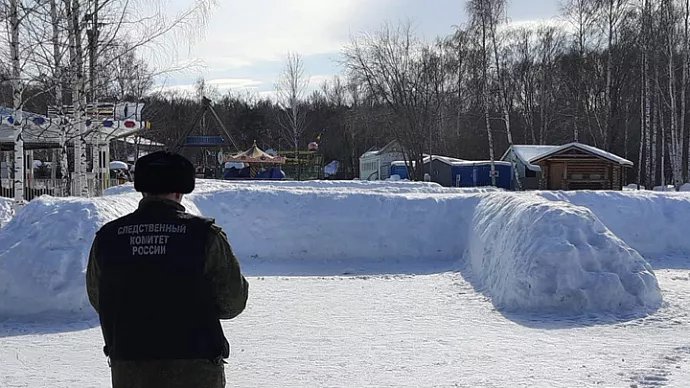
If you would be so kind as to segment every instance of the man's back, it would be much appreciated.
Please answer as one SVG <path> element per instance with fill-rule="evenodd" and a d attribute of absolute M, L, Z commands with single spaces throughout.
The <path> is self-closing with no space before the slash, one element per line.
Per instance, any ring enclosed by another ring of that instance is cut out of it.
<path fill-rule="evenodd" d="M 213 220 L 189 215 L 177 202 L 161 199 L 143 199 L 137 211 L 105 225 L 98 233 L 93 245 L 87 273 L 87 286 L 92 304 L 99 314 L 106 346 L 104 350 L 112 362 L 114 387 L 157 386 L 188 386 L 225 386 L 200 384 L 201 380 L 220 382 L 223 368 L 222 359 L 229 357 L 229 346 L 224 336 L 219 320 L 235 317 L 242 312 L 246 304 L 248 287 L 222 230 L 213 224 Z M 152 381 L 159 381 L 161 385 L 151 385 Z M 190 379 L 181 380 L 187 374 Z"/>

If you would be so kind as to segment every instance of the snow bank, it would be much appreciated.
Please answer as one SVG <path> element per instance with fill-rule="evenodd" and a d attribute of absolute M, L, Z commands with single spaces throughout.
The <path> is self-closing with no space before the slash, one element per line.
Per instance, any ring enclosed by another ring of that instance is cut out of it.
<path fill-rule="evenodd" d="M 637 191 L 633 192 L 597 191 L 545 192 L 535 192 L 542 197 L 554 201 L 561 201 L 588 208 L 618 237 L 647 258 L 655 258 L 665 255 L 677 255 L 690 256 L 690 241 L 688 229 L 690 225 L 690 193 L 684 192 L 665 192 Z"/>
<path fill-rule="evenodd" d="M 586 208 L 550 201 L 533 194 L 497 192 L 491 189 L 456 189 L 418 182 L 321 181 L 311 182 L 229 182 L 201 180 L 195 193 L 184 197 L 189 212 L 213 217 L 227 232 L 234 249 L 245 267 L 271 261 L 284 261 L 288 267 L 297 261 L 347 268 L 350 262 L 360 260 L 379 261 L 404 267 L 424 261 L 449 263 L 464 257 L 470 261 L 477 287 L 492 297 L 499 307 L 529 309 L 534 311 L 554 309 L 565 312 L 614 310 L 619 311 L 653 306 L 660 298 L 654 276 L 639 255 L 614 236 Z M 108 190 L 108 196 L 92 199 L 60 199 L 43 197 L 28 204 L 0 233 L 0 317 L 55 312 L 90 311 L 84 288 L 84 274 L 89 248 L 96 230 L 106 222 L 133 211 L 140 197 L 129 184 Z"/>
<path fill-rule="evenodd" d="M 323 192 L 356 192 L 389 194 L 416 193 L 477 193 L 503 191 L 502 189 L 490 187 L 468 188 L 448 188 L 432 182 L 414 182 L 405 180 L 395 181 L 365 181 L 353 180 L 349 181 L 331 180 L 301 181 L 243 181 L 237 180 L 229 181 L 197 179 L 194 194 L 207 192 L 230 191 L 245 188 L 256 190 L 266 189 L 284 191 L 312 191 L 317 190 Z M 115 195 L 135 192 L 133 184 L 128 183 L 123 185 L 112 187 L 105 190 L 105 195 Z"/>
<path fill-rule="evenodd" d="M 463 231 L 471 215 L 469 211 L 477 199 L 469 195 L 435 195 L 412 193 L 401 195 L 362 192 L 358 191 L 333 193 L 320 190 L 279 190 L 245 186 L 233 190 L 194 194 L 189 196 L 202 213 L 213 217 L 227 232 L 234 249 L 239 256 L 247 259 L 337 261 L 366 259 L 376 261 L 433 260 L 458 258 L 463 249 Z"/>
<path fill-rule="evenodd" d="M 473 274 L 482 290 L 491 296 L 496 306 L 507 311 L 557 312 L 571 314 L 588 312 L 627 313 L 641 309 L 653 309 L 659 306 L 662 299 L 659 288 L 651 267 L 640 255 L 611 233 L 590 210 L 569 204 L 549 202 L 532 195 L 504 194 L 483 197 L 476 207 L 468 241 L 468 256 Z"/>
<path fill-rule="evenodd" d="M 139 198 L 133 194 L 90 199 L 41 197 L 31 201 L 21 209 L 13 220 L 0 231 L 0 316 L 30 315 L 47 312 L 76 312 L 89 308 L 85 287 L 84 275 L 90 247 L 96 232 L 103 224 L 132 211 L 136 208 Z M 188 203 L 191 212 L 199 213 L 192 203 Z"/>

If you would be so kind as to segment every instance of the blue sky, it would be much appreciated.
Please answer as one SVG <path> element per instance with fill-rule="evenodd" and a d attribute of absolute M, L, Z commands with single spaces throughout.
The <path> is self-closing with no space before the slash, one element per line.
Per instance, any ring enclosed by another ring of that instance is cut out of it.
<path fill-rule="evenodd" d="M 451 26 L 466 22 L 465 1 L 461 0 L 221 0 L 212 13 L 205 36 L 194 43 L 191 50 L 181 49 L 177 55 L 180 61 L 196 60 L 201 66 L 168 74 L 158 87 L 188 90 L 198 77 L 202 76 L 222 93 L 230 89 L 237 92 L 249 91 L 264 95 L 270 95 L 275 81 L 282 70 L 286 53 L 292 51 L 302 54 L 312 87 L 318 87 L 322 81 L 341 71 L 336 61 L 343 45 L 347 43 L 351 34 L 378 28 L 382 22 L 411 19 L 419 36 L 430 40 L 439 35 L 445 35 L 453 31 Z M 559 10 L 559 0 L 509 0 L 508 17 L 513 21 L 530 21 L 546 19 L 556 16 Z M 191 0 L 171 0 L 179 7 L 187 6 Z"/>

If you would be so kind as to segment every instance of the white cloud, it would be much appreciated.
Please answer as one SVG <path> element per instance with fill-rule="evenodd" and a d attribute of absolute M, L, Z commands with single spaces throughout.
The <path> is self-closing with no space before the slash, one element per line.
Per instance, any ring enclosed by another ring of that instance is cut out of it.
<path fill-rule="evenodd" d="M 329 82 L 333 79 L 334 75 L 318 75 L 314 76 L 311 76 L 309 82 L 309 89 L 312 90 L 316 89 L 320 89 L 324 81 L 329 81 Z"/>
<path fill-rule="evenodd" d="M 220 94 L 224 94 L 229 91 L 245 91 L 247 90 L 252 91 L 264 84 L 262 81 L 250 79 L 236 78 L 222 78 L 207 80 L 205 82 L 213 88 L 217 90 Z M 176 91 L 185 94 L 195 94 L 196 85 L 194 84 L 168 85 L 163 84 L 153 89 L 156 92 L 161 92 Z"/>
<path fill-rule="evenodd" d="M 210 70 L 228 70 L 250 66 L 255 63 L 265 61 L 281 61 L 289 50 L 298 52 L 304 56 L 337 52 L 349 35 L 351 25 L 356 22 L 363 7 L 369 8 L 373 13 L 380 6 L 388 3 L 393 0 L 248 0 L 244 1 L 222 1 L 212 14 L 204 39 L 195 44 L 188 56 L 203 61 Z M 183 58 L 187 53 L 180 53 Z M 186 0 L 175 0 L 176 3 Z"/>

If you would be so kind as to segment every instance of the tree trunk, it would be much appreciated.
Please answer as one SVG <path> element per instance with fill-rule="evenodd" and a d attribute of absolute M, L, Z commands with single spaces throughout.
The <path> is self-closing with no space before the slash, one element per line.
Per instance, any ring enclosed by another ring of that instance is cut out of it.
<path fill-rule="evenodd" d="M 80 4 L 80 0 L 71 0 L 70 18 L 68 16 L 70 39 L 70 66 L 72 73 L 72 103 L 74 111 L 74 125 L 77 132 L 73 134 L 74 144 L 76 180 L 76 192 L 79 196 L 88 197 L 88 183 L 86 179 L 86 97 L 85 89 L 86 84 L 84 75 L 82 37 L 82 33 Z"/>
<path fill-rule="evenodd" d="M 668 29 L 668 77 L 669 75 L 668 87 L 670 106 L 669 117 L 670 115 L 670 144 L 662 134 L 663 141 L 668 143 L 670 161 L 673 174 L 673 182 L 674 186 L 678 187 L 682 180 L 682 136 L 678 135 L 683 132 L 678 130 L 678 116 L 676 99 L 674 61 L 674 53 L 675 45 L 674 32 L 675 26 L 673 20 L 673 16 L 674 12 L 673 3 L 669 1 L 667 8 L 670 25 Z M 666 152 L 666 146 L 662 149 Z M 662 175 L 665 175 L 662 169 Z"/>
<path fill-rule="evenodd" d="M 688 63 L 690 60 L 690 0 L 685 0 L 684 30 L 683 53 L 682 79 L 681 90 L 681 113 L 679 133 L 680 140 L 681 156 L 682 159 L 682 146 L 684 145 L 687 138 L 686 131 L 688 130 L 688 126 L 686 122 L 687 103 L 686 96 L 688 85 Z M 690 182 L 690 141 L 688 145 L 686 157 L 685 180 Z"/>
<path fill-rule="evenodd" d="M 615 19 L 614 12 L 614 0 L 608 0 L 609 11 L 608 38 L 607 71 L 606 69 L 606 89 L 605 93 L 606 105 L 606 116 L 604 125 L 603 142 L 603 146 L 604 150 L 608 151 L 610 146 L 609 143 L 609 129 L 613 126 L 612 113 L 612 99 L 611 95 L 612 81 L 613 55 L 612 56 L 613 46 L 613 39 Z"/>
<path fill-rule="evenodd" d="M 60 20 L 58 17 L 58 11 L 57 0 L 51 0 L 50 5 L 50 12 L 52 27 L 53 63 L 54 68 L 53 75 L 53 79 L 55 94 L 55 101 L 59 130 L 59 138 L 58 143 L 60 148 L 58 157 L 60 166 L 61 178 L 61 192 L 66 196 L 70 196 L 70 176 L 68 166 L 67 132 L 68 126 L 64 116 L 63 101 L 63 88 L 64 74 L 62 70 L 62 61 L 60 35 Z"/>
<path fill-rule="evenodd" d="M 18 11 L 18 0 L 10 0 L 9 6 L 10 30 L 11 41 L 10 42 L 10 53 L 12 64 L 13 119 L 14 135 L 14 197 L 16 204 L 24 203 L 25 171 L 25 157 L 23 136 L 23 127 L 22 100 L 23 88 L 21 80 L 21 64 L 19 54 L 19 31 L 20 25 Z"/>
<path fill-rule="evenodd" d="M 666 129 L 664 120 L 663 115 L 663 111 L 661 108 L 661 98 L 660 94 L 657 94 L 656 104 L 657 106 L 655 119 L 658 127 L 660 131 L 660 136 L 661 144 L 660 146 L 661 150 L 661 154 L 659 160 L 659 169 L 660 173 L 659 180 L 661 186 L 666 186 L 665 163 L 668 142 L 666 136 Z"/>
<path fill-rule="evenodd" d="M 651 166 L 652 186 L 656 186 L 659 181 L 658 177 L 658 170 L 657 166 L 658 158 L 658 153 L 657 149 L 658 141 L 658 125 L 659 107 L 657 103 L 658 99 L 656 97 L 655 105 L 651 115 L 652 123 L 651 130 L 652 134 L 651 147 Z M 655 96 L 658 97 L 658 93 L 655 92 Z"/>
<path fill-rule="evenodd" d="M 482 10 L 482 43 L 483 67 L 482 71 L 483 77 L 483 96 L 484 114 L 489 146 L 490 164 L 490 170 L 492 186 L 496 186 L 495 168 L 494 149 L 492 132 L 490 122 L 489 91 L 488 68 L 489 66 L 487 44 L 487 36 L 486 14 L 485 10 Z"/>
<path fill-rule="evenodd" d="M 646 111 L 646 92 L 645 88 L 646 82 L 645 64 L 646 60 L 646 55 L 644 51 L 642 52 L 641 67 L 641 75 L 642 81 L 640 84 L 640 135 L 637 171 L 637 183 L 638 185 L 642 184 L 643 158 L 644 145 L 648 143 L 648 131 Z M 648 165 L 648 154 L 647 156 L 647 163 L 644 165 L 647 172 L 646 166 Z M 648 176 L 645 176 L 646 180 L 648 180 Z"/>

